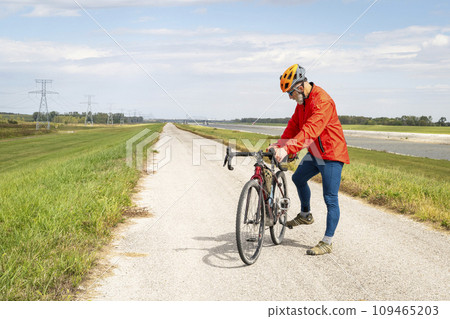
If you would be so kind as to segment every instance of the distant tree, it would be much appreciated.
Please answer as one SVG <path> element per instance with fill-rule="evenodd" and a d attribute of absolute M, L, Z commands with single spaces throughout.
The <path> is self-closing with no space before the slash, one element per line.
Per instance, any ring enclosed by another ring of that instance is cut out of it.
<path fill-rule="evenodd" d="M 421 126 L 427 126 L 432 125 L 432 120 L 431 116 L 421 116 L 419 119 L 418 125 Z"/>
<path fill-rule="evenodd" d="M 439 126 L 445 126 L 447 121 L 446 117 L 441 117 L 437 123 Z"/>
<path fill-rule="evenodd" d="M 94 123 L 101 124 L 105 124 L 107 123 L 108 115 L 107 113 L 96 113 L 94 114 L 93 115 L 93 119 Z"/>
<path fill-rule="evenodd" d="M 53 122 L 55 117 L 59 115 L 59 113 L 55 111 L 52 111 L 49 113 L 50 121 Z"/>

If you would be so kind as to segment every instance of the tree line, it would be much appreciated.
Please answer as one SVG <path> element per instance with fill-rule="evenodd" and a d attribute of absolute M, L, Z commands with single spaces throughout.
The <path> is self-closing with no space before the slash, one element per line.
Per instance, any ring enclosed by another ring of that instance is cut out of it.
<path fill-rule="evenodd" d="M 450 126 L 450 124 L 445 117 L 441 117 L 438 121 L 434 122 L 431 116 L 409 116 L 405 115 L 400 117 L 391 118 L 387 117 L 379 117 L 375 118 L 362 116 L 356 116 L 340 115 L 339 118 L 341 124 L 366 125 L 383 125 L 406 126 Z M 287 124 L 290 118 L 286 117 L 284 118 L 262 118 L 257 121 L 260 123 L 282 123 Z M 235 122 L 248 123 L 252 123 L 258 119 L 256 118 L 243 118 L 232 120 Z"/>
<path fill-rule="evenodd" d="M 86 117 L 86 112 L 78 113 L 80 112 L 72 112 L 60 113 L 52 110 L 49 114 L 50 122 L 66 124 L 70 124 L 85 123 Z M 123 118 L 123 123 L 143 123 L 144 121 L 143 116 L 126 116 L 122 113 L 113 113 L 112 116 L 114 124 L 119 124 Z M 92 119 L 95 124 L 108 124 L 108 113 L 98 112 L 100 113 L 92 113 Z M 32 116 L 34 121 L 36 121 L 38 116 L 38 112 L 34 112 Z M 42 118 L 40 120 L 47 120 L 46 116 L 41 114 Z"/>

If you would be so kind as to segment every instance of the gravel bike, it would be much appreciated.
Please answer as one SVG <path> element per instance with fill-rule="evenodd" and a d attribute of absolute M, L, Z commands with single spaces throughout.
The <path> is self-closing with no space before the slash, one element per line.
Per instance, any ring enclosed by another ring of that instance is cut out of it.
<path fill-rule="evenodd" d="M 228 164 L 228 170 L 234 169 L 231 163 L 232 157 L 243 156 L 252 156 L 256 157 L 255 169 L 254 174 L 242 189 L 238 204 L 236 219 L 236 238 L 237 246 L 240 257 L 245 264 L 250 265 L 256 262 L 261 252 L 264 238 L 265 227 L 269 227 L 272 241 L 275 245 L 279 245 L 283 240 L 286 228 L 287 214 L 290 204 L 290 200 L 288 196 L 286 178 L 284 172 L 288 168 L 276 160 L 274 151 L 271 149 L 267 152 L 260 151 L 256 152 L 232 152 L 230 147 L 227 147 L 226 155 L 224 165 Z M 270 168 L 262 159 L 267 156 L 271 161 Z M 275 167 L 280 168 L 275 173 Z"/>

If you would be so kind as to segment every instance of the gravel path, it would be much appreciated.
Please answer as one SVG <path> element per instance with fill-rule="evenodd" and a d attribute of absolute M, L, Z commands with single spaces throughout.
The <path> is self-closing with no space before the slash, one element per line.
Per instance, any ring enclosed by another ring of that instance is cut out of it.
<path fill-rule="evenodd" d="M 450 264 L 450 237 L 446 234 L 432 230 L 425 225 L 395 214 L 384 212 L 345 195 L 340 194 L 341 218 L 334 240 L 334 253 L 322 256 L 309 256 L 304 252 L 322 238 L 325 227 L 326 210 L 320 184 L 310 183 L 315 223 L 308 226 L 300 226 L 287 231 L 283 245 L 273 246 L 267 229 L 264 247 L 258 261 L 253 266 L 244 266 L 239 257 L 235 243 L 235 212 L 241 188 L 253 173 L 252 162 L 246 164 L 239 161 L 233 172 L 222 167 L 223 159 L 222 154 L 212 161 L 210 157 L 215 148 L 223 150 L 223 145 L 202 147 L 201 165 L 193 165 L 199 158 L 193 150 L 193 140 L 208 143 L 197 136 L 177 129 L 171 124 L 167 124 L 162 134 L 172 139 L 164 144 L 170 152 L 171 161 L 153 173 L 142 178 L 136 198 L 137 205 L 148 208 L 154 215 L 148 218 L 137 218 L 119 234 L 106 258 L 114 267 L 111 274 L 99 278 L 88 293 L 89 299 L 106 300 L 359 300 L 449 300 Z M 288 173 L 288 183 L 292 200 L 291 217 L 299 210 L 299 201 Z M 158 155 L 162 157 L 167 153 L 161 149 Z"/>

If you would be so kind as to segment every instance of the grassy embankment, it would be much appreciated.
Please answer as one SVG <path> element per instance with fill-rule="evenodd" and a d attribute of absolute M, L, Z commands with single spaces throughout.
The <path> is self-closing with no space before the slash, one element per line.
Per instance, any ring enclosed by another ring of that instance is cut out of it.
<path fill-rule="evenodd" d="M 50 130 L 46 130 L 46 124 L 41 126 L 41 130 L 36 130 L 36 123 L 31 123 L 23 122 L 16 124 L 12 124 L 4 122 L 0 122 L 0 139 L 14 138 L 26 136 L 39 135 L 44 135 L 50 133 L 54 133 L 55 131 L 54 125 Z"/>
<path fill-rule="evenodd" d="M 67 124 L 51 123 L 50 130 L 47 130 L 47 123 L 41 123 L 39 130 L 36 130 L 36 123 L 24 122 L 20 122 L 17 124 L 12 124 L 4 122 L 0 122 L 0 141 L 8 139 L 16 139 L 25 137 L 29 137 L 43 135 L 55 133 L 65 133 L 69 131 L 92 130 L 108 127 L 108 125 L 102 125 L 96 124 L 95 126 L 80 124 Z"/>
<path fill-rule="evenodd" d="M 450 230 L 450 162 L 445 160 L 436 160 L 405 156 L 376 151 L 371 151 L 349 147 L 349 153 L 351 161 L 351 165 L 345 165 L 342 174 L 341 190 L 351 195 L 365 199 L 370 203 L 389 208 L 400 213 L 409 215 L 418 220 L 431 222 L 435 226 L 446 230 Z M 252 145 L 256 145 L 259 139 L 270 139 L 275 137 L 266 135 L 195 126 L 176 125 L 180 128 L 188 130 L 205 137 L 210 138 L 223 139 L 226 144 L 229 139 L 236 139 L 238 149 L 245 149 L 242 139 L 249 139 Z M 266 148 L 269 144 L 268 140 L 260 148 Z M 298 161 L 289 168 L 295 169 Z M 320 175 L 313 178 L 320 182 Z"/>
<path fill-rule="evenodd" d="M 430 126 L 404 126 L 382 125 L 343 125 L 343 130 L 350 130 L 373 131 L 392 132 L 413 133 L 436 134 L 450 134 L 450 127 Z"/>
<path fill-rule="evenodd" d="M 140 174 L 135 168 L 128 167 L 125 162 L 125 144 L 127 140 L 147 127 L 152 131 L 161 131 L 163 124 L 124 126 L 109 128 L 95 128 L 88 130 L 79 130 L 72 133 L 49 134 L 28 139 L 0 140 L 0 300 L 47 300 L 70 299 L 75 288 L 95 263 L 96 251 L 109 240 L 112 227 L 122 220 L 122 212 L 131 205 L 130 196 Z"/>

